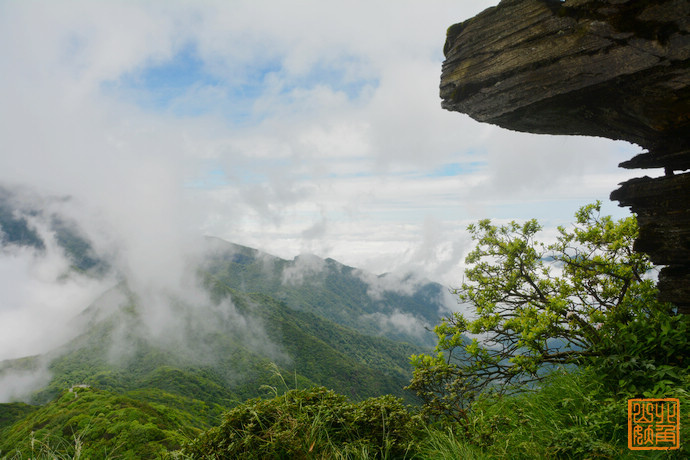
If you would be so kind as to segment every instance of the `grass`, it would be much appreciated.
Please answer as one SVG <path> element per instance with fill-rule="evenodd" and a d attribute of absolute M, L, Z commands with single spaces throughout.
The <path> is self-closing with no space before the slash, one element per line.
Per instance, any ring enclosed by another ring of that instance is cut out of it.
<path fill-rule="evenodd" d="M 82 437 L 80 433 L 73 434 L 72 440 L 57 436 L 48 437 L 41 439 L 37 439 L 32 431 L 29 442 L 31 449 L 31 455 L 27 458 L 33 460 L 80 460 L 83 446 Z M 16 452 L 10 455 L 0 452 L 0 457 L 4 460 L 22 460 L 26 457 L 20 452 Z"/>
<path fill-rule="evenodd" d="M 422 458 L 445 460 L 465 459 L 470 460 L 477 460 L 491 458 L 481 448 L 472 445 L 463 438 L 463 436 L 458 436 L 457 430 L 450 426 L 433 428 L 427 427 L 424 439 L 421 445 L 420 454 Z"/>
<path fill-rule="evenodd" d="M 590 371 L 553 375 L 542 388 L 507 397 L 494 396 L 481 399 L 474 404 L 468 427 L 455 429 L 443 425 L 428 429 L 421 451 L 421 458 L 515 459 L 556 458 L 588 459 L 592 458 L 615 459 L 637 459 L 642 458 L 665 459 L 688 458 L 688 452 L 682 441 L 690 439 L 689 429 L 681 424 L 681 449 L 665 451 L 632 451 L 627 448 L 627 398 L 614 399 Z M 690 407 L 690 401 L 683 390 L 678 390 L 681 400 L 681 414 L 684 407 Z"/>
<path fill-rule="evenodd" d="M 291 390 L 276 370 L 283 391 L 268 386 L 271 398 L 250 400 L 226 413 L 222 424 L 204 433 L 184 451 L 169 452 L 168 458 L 285 458 L 358 460 L 363 459 L 537 459 L 541 458 L 666 459 L 689 458 L 682 442 L 690 439 L 688 427 L 681 425 L 681 449 L 673 451 L 631 451 L 627 449 L 627 399 L 613 397 L 592 372 L 583 371 L 553 375 L 541 388 L 509 396 L 485 396 L 474 403 L 466 426 L 439 421 L 424 420 L 416 411 L 392 396 L 373 398 L 357 403 L 322 387 Z M 80 432 L 64 438 L 31 438 L 31 455 L 0 453 L 3 460 L 44 459 L 77 460 L 90 448 Z M 684 389 L 676 389 L 672 396 L 681 398 L 681 413 L 686 415 L 690 402 Z M 127 452 L 118 452 L 117 458 L 127 458 Z"/>

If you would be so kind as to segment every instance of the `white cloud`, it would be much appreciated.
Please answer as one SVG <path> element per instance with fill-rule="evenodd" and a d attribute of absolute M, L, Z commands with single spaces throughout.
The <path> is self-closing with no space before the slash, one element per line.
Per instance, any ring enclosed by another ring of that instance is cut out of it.
<path fill-rule="evenodd" d="M 404 295 L 411 295 L 427 280 L 418 279 L 412 274 L 403 275 L 396 273 L 389 273 L 378 276 L 372 273 L 360 270 L 356 270 L 354 274 L 368 285 L 367 291 L 367 295 L 371 297 L 375 300 L 382 300 L 386 292 L 396 293 Z"/>
<path fill-rule="evenodd" d="M 69 210 L 98 248 L 117 255 L 117 266 L 146 286 L 178 285 L 199 232 L 267 250 L 287 259 L 306 250 L 375 272 L 417 270 L 429 278 L 451 284 L 462 276 L 462 259 L 469 248 L 465 225 L 478 218 L 541 218 L 553 225 L 567 223 L 578 205 L 606 197 L 627 176 L 615 166 L 638 151 L 633 147 L 605 140 L 527 135 L 476 123 L 464 115 L 441 111 L 438 90 L 445 28 L 498 2 L 494 0 L 467 2 L 444 0 L 432 4 L 412 1 L 284 2 L 251 1 L 207 2 L 46 1 L 0 2 L 0 185 L 26 185 L 51 196 L 71 196 L 79 206 Z M 16 293 L 33 287 L 44 294 L 51 289 L 26 277 L 7 288 Z M 19 327 L 32 306 L 17 303 L 13 327 Z M 457 163 L 466 169 L 459 174 L 440 176 L 445 165 Z M 174 67 L 185 73 L 181 84 L 170 71 Z"/>
<path fill-rule="evenodd" d="M 0 250 L 0 290 L 3 294 L 0 304 L 0 360 L 42 353 L 61 344 L 77 332 L 69 327 L 74 317 L 99 296 L 108 287 L 113 284 L 111 280 L 97 280 L 69 271 L 69 262 L 51 237 L 45 238 L 46 248 L 42 253 L 32 248 L 9 246 Z"/>
<path fill-rule="evenodd" d="M 49 383 L 51 375 L 45 363 L 37 363 L 36 367 L 32 369 L 22 370 L 5 370 L 5 372 L 0 371 L 0 402 L 10 402 L 20 400 L 30 401 L 29 395 L 33 392 L 42 388 Z"/>
<path fill-rule="evenodd" d="M 305 277 L 313 278 L 324 270 L 325 266 L 325 260 L 318 257 L 312 254 L 303 254 L 293 260 L 293 263 L 285 268 L 282 273 L 282 283 L 292 285 L 300 285 L 305 281 Z"/>
<path fill-rule="evenodd" d="M 383 334 L 390 333 L 403 333 L 421 338 L 428 334 L 427 328 L 432 327 L 422 320 L 409 313 L 400 312 L 399 310 L 394 310 L 391 314 L 386 314 L 378 312 L 365 315 L 362 318 L 368 322 L 372 321 L 376 323 Z"/>

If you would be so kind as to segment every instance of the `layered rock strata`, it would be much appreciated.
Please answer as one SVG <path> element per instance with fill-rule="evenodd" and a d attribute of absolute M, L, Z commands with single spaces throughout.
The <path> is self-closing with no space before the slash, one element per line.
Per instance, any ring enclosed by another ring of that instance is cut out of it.
<path fill-rule="evenodd" d="M 660 298 L 674 302 L 684 313 L 690 313 L 690 173 L 681 173 L 690 167 L 690 0 L 504 0 L 500 4 L 448 29 L 440 89 L 443 108 L 468 114 L 476 120 L 523 132 L 596 136 L 625 140 L 639 145 L 647 151 L 620 165 L 626 168 L 663 168 L 662 177 L 645 177 L 624 182 L 610 197 L 624 206 L 629 206 L 638 217 L 640 233 L 634 249 L 647 253 L 655 264 L 663 265 L 659 280 Z"/>

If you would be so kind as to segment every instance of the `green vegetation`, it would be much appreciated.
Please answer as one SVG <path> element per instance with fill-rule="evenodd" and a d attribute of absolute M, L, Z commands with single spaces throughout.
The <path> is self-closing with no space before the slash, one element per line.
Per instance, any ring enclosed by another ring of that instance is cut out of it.
<path fill-rule="evenodd" d="M 469 229 L 478 246 L 467 257 L 466 281 L 457 292 L 461 300 L 474 307 L 473 318 L 458 312 L 445 319 L 435 329 L 439 339 L 435 355 L 419 355 L 412 357 L 416 368 L 410 386 L 434 413 L 444 413 L 460 420 L 465 416 L 467 404 L 480 393 L 490 391 L 515 391 L 543 379 L 551 369 L 570 366 L 594 366 L 606 371 L 610 387 L 617 385 L 633 393 L 641 388 L 640 378 L 661 385 L 673 386 L 682 381 L 682 374 L 676 371 L 690 351 L 690 343 L 687 339 L 688 319 L 683 316 L 676 316 L 672 305 L 657 302 L 654 281 L 644 276 L 653 267 L 644 255 L 631 251 L 637 232 L 636 221 L 631 217 L 617 222 L 599 215 L 600 204 L 583 207 L 576 215 L 576 223 L 570 231 L 560 227 L 556 243 L 547 245 L 534 240 L 540 227 L 536 221 L 497 227 L 485 220 Z M 466 333 L 476 335 L 472 340 L 467 340 Z"/>
<path fill-rule="evenodd" d="M 690 423 L 680 423 L 680 450 L 631 452 L 627 447 L 627 400 L 640 397 L 679 398 L 683 421 L 690 406 L 690 317 L 677 315 L 673 306 L 656 301 L 654 282 L 648 278 L 649 260 L 631 250 L 637 229 L 634 219 L 615 220 L 600 216 L 598 204 L 581 208 L 571 229 L 561 228 L 557 241 L 549 246 L 535 241 L 540 228 L 536 221 L 499 227 L 485 220 L 469 228 L 478 245 L 469 256 L 465 282 L 456 294 L 475 309 L 472 315 L 453 314 L 435 328 L 438 339 L 435 355 L 420 354 L 413 346 L 354 332 L 311 311 L 293 309 L 265 293 L 243 293 L 228 285 L 217 269 L 204 272 L 204 282 L 218 308 L 231 302 L 235 310 L 227 311 L 266 326 L 260 344 L 218 316 L 211 317 L 214 328 L 182 329 L 185 341 L 163 343 L 141 336 L 136 298 L 113 316 L 102 318 L 93 310 L 89 331 L 56 354 L 50 365 L 54 380 L 35 400 L 53 400 L 39 407 L 18 403 L 0 405 L 0 458 L 211 458 L 331 458 L 508 459 L 559 458 L 689 458 Z M 35 369 L 39 358 L 27 359 L 8 364 L 16 369 Z M 180 324 L 193 324 L 189 315 L 201 313 L 178 306 Z M 423 403 L 415 405 L 402 388 L 407 382 Z M 123 342 L 131 345 L 113 358 L 113 344 Z M 95 387 L 64 389 L 77 382 Z M 269 344 L 281 344 L 280 353 L 272 353 Z M 412 354 L 414 373 L 404 361 Z M 236 261 L 254 264 L 248 254 Z"/>
<path fill-rule="evenodd" d="M 187 439 L 196 435 L 199 431 L 189 427 L 190 415 L 167 405 L 156 403 L 147 403 L 124 396 L 85 387 L 76 387 L 62 393 L 56 400 L 32 412 L 25 418 L 0 432 L 0 453 L 11 458 L 83 458 L 87 459 L 108 458 L 123 458 L 128 459 L 155 458 L 165 453 L 180 448 Z"/>
<path fill-rule="evenodd" d="M 0 431 L 25 417 L 32 412 L 38 407 L 23 403 L 7 403 L 5 404 L 0 404 Z"/>
<path fill-rule="evenodd" d="M 613 396 L 604 383 L 600 373 L 590 368 L 574 372 L 550 374 L 537 388 L 513 395 L 480 396 L 472 405 L 466 425 L 444 420 L 433 420 L 421 414 L 418 408 L 405 406 L 399 398 L 384 396 L 353 403 L 343 396 L 322 387 L 290 391 L 265 399 L 252 399 L 227 412 L 218 426 L 201 433 L 188 430 L 184 412 L 165 404 L 149 406 L 145 403 L 109 393 L 82 389 L 77 399 L 69 392 L 8 430 L 0 432 L 0 458 L 79 458 L 75 445 L 79 446 L 81 458 L 154 458 L 158 455 L 171 458 L 338 458 L 501 459 L 574 458 L 635 459 L 639 458 L 678 459 L 687 458 L 688 452 L 683 442 L 690 436 L 690 426 L 681 424 L 681 450 L 632 452 L 627 449 L 627 398 Z M 680 398 L 681 408 L 690 406 L 690 378 L 662 396 Z M 117 439 L 96 436 L 113 422 L 121 434 Z M 76 403 L 88 390 L 95 394 L 91 403 Z M 129 430 L 137 430 L 137 435 L 127 435 Z"/>
<path fill-rule="evenodd" d="M 368 315 L 376 313 L 392 314 L 394 310 L 416 317 L 421 323 L 436 324 L 440 319 L 439 312 L 445 287 L 431 282 L 412 287 L 413 280 L 403 280 L 403 287 L 412 293 L 397 292 L 393 289 L 376 291 L 376 295 L 370 295 L 372 289 L 355 268 L 343 265 L 332 259 L 321 259 L 302 256 L 290 261 L 277 258 L 243 246 L 217 241 L 218 250 L 208 259 L 205 270 L 221 283 L 239 292 L 264 294 L 282 302 L 291 309 L 315 314 L 345 327 L 371 335 L 381 335 L 397 341 L 407 342 L 424 347 L 431 347 L 434 343 L 434 336 L 423 330 L 414 334 L 404 331 L 383 328 Z M 375 283 L 383 277 L 371 281 Z"/>
<path fill-rule="evenodd" d="M 108 391 L 124 393 L 139 389 L 158 388 L 169 393 L 202 401 L 208 405 L 209 422 L 217 422 L 221 407 L 228 408 L 240 402 L 261 395 L 257 383 L 270 380 L 269 364 L 276 361 L 285 375 L 295 374 L 301 386 L 323 385 L 357 400 L 390 393 L 412 402 L 413 396 L 402 389 L 411 375 L 410 355 L 422 348 L 380 337 L 372 337 L 338 325 L 312 313 L 292 310 L 283 303 L 263 294 L 245 294 L 234 290 L 210 275 L 206 275 L 206 284 L 216 304 L 209 307 L 179 306 L 175 312 L 179 325 L 172 339 L 151 337 L 142 326 L 141 310 L 134 297 L 121 294 L 126 302 L 116 309 L 102 311 L 96 304 L 79 319 L 86 324 L 83 334 L 49 356 L 9 361 L 0 364 L 0 376 L 19 370 L 36 370 L 41 362 L 48 362 L 48 370 L 52 377 L 48 385 L 32 396 L 31 403 L 45 404 L 75 383 L 84 383 Z M 126 291 L 121 285 L 116 291 Z M 105 305 L 112 303 L 106 298 Z"/>
<path fill-rule="evenodd" d="M 415 452 L 422 421 L 407 409 L 399 398 L 388 395 L 353 404 L 345 397 L 323 387 L 316 387 L 306 390 L 292 390 L 271 399 L 253 399 L 235 408 L 226 414 L 221 425 L 206 432 L 185 448 L 185 453 L 193 458 L 334 458 L 369 457 L 402 458 Z"/>
<path fill-rule="evenodd" d="M 471 406 L 466 424 L 443 423 L 437 422 L 429 432 L 422 446 L 423 458 L 512 459 L 558 458 L 589 459 L 594 458 L 611 459 L 631 459 L 648 458 L 683 459 L 688 457 L 688 450 L 683 443 L 690 435 L 690 429 L 681 423 L 681 449 L 669 451 L 630 451 L 627 446 L 627 397 L 614 397 L 602 382 L 600 372 L 592 369 L 583 369 L 573 372 L 552 374 L 541 382 L 538 388 L 510 395 L 481 396 Z M 689 404 L 690 381 L 686 381 L 673 391 L 666 393 L 665 397 L 680 397 L 681 410 Z"/>
<path fill-rule="evenodd" d="M 469 228 L 478 245 L 467 259 L 466 281 L 457 292 L 462 300 L 475 307 L 471 318 L 457 312 L 435 328 L 439 340 L 435 355 L 414 355 L 415 372 L 409 387 L 424 400 L 424 413 L 465 440 L 458 444 L 437 434 L 433 438 L 436 445 L 449 445 L 464 449 L 472 447 L 491 458 L 591 458 L 638 458 L 627 447 L 627 399 L 640 397 L 679 398 L 683 409 L 690 400 L 690 370 L 686 359 L 690 354 L 690 317 L 677 315 L 672 305 L 657 302 L 654 282 L 645 276 L 652 266 L 645 256 L 631 251 L 638 230 L 633 217 L 616 222 L 609 217 L 600 217 L 598 204 L 581 208 L 572 229 L 560 228 L 557 242 L 548 246 L 534 240 L 540 228 L 536 221 L 497 227 L 485 220 Z M 686 449 L 668 453 L 645 453 L 641 455 L 686 458 Z M 689 434 L 686 426 L 681 432 L 681 440 Z M 469 341 L 465 333 L 477 334 Z"/>

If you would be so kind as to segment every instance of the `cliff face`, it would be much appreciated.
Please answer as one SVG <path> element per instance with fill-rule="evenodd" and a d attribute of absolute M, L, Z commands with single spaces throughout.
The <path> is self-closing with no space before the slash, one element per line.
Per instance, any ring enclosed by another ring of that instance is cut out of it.
<path fill-rule="evenodd" d="M 503 0 L 500 4 L 463 23 L 448 28 L 440 90 L 443 108 L 468 114 L 475 119 L 515 130 L 536 133 L 598 136 L 635 142 L 647 151 L 620 165 L 625 168 L 665 168 L 666 176 L 656 178 L 644 177 L 623 183 L 610 197 L 637 214 L 641 232 L 634 249 L 648 253 L 654 264 L 665 265 L 660 274 L 660 298 L 676 303 L 683 312 L 690 313 L 690 174 L 674 174 L 690 168 L 690 0 Z"/>

